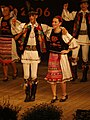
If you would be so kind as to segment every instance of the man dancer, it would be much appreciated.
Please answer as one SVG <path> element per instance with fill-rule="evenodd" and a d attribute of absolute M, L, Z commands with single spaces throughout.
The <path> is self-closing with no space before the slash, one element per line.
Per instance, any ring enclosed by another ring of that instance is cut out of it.
<path fill-rule="evenodd" d="M 41 54 L 46 52 L 45 41 L 45 35 L 47 35 L 47 37 L 50 33 L 52 28 L 47 25 L 43 24 L 39 24 L 36 20 L 38 16 L 38 13 L 37 12 L 33 10 L 28 13 L 29 17 L 29 23 L 24 25 L 23 31 L 18 35 L 15 37 L 19 38 L 20 35 L 22 35 L 22 38 L 21 38 L 23 42 L 22 41 L 19 47 L 20 48 L 22 49 L 21 61 L 23 64 L 24 78 L 24 82 L 25 82 L 24 86 L 26 97 L 24 101 L 24 102 L 35 101 L 35 97 L 37 88 L 38 81 L 37 80 L 37 75 L 38 65 L 40 62 L 40 60 Z M 20 43 L 19 41 L 20 39 L 17 40 L 17 44 L 19 44 Z M 30 69 L 31 71 L 31 77 L 30 74 Z"/>
<path fill-rule="evenodd" d="M 88 9 L 89 3 L 88 5 L 88 0 L 81 0 L 80 2 L 80 6 L 81 10 L 78 12 L 74 11 L 70 13 L 69 12 L 67 9 L 68 9 L 68 3 L 66 4 L 64 4 L 62 15 L 63 19 L 67 21 L 74 20 L 73 34 L 73 38 L 74 37 L 76 38 L 78 43 L 82 49 L 82 58 L 83 62 L 82 65 L 82 69 L 83 73 L 82 78 L 80 82 L 86 82 L 87 80 L 87 73 L 89 68 L 88 61 L 89 50 L 90 40 L 90 11 Z M 72 68 L 74 75 L 74 80 L 78 79 L 77 78 L 77 65 L 74 65 L 73 63 Z"/>

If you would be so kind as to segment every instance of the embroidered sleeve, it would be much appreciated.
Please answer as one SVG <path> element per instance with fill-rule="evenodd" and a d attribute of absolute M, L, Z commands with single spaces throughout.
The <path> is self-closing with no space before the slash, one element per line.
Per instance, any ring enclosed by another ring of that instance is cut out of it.
<path fill-rule="evenodd" d="M 50 38 L 50 36 L 52 29 L 53 28 L 45 24 L 41 24 L 43 31 L 47 38 L 48 41 Z"/>
<path fill-rule="evenodd" d="M 3 17 L 0 17 L 0 25 L 1 27 L 1 22 Z"/>
<path fill-rule="evenodd" d="M 69 49 L 74 49 L 78 47 L 79 47 L 79 46 L 76 40 L 73 36 L 68 33 L 67 34 L 62 36 L 63 39 L 65 43 L 67 43 L 69 45 Z"/>
<path fill-rule="evenodd" d="M 62 17 L 65 21 L 67 21 L 74 20 L 76 13 L 76 11 L 72 11 L 71 14 L 69 11 L 65 11 L 63 8 Z"/>
<path fill-rule="evenodd" d="M 13 35 L 17 34 L 21 32 L 25 24 L 26 23 L 21 23 L 20 21 L 16 20 L 14 25 L 11 19 L 11 30 Z"/>
<path fill-rule="evenodd" d="M 74 37 L 67 32 L 67 34 L 66 35 L 62 35 L 62 37 L 65 43 L 70 44 L 70 42 L 73 38 Z"/>

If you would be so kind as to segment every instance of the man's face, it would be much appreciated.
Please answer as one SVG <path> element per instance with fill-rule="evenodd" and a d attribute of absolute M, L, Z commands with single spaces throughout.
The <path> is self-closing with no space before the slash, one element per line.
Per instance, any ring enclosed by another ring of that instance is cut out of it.
<path fill-rule="evenodd" d="M 86 11 L 88 8 L 88 4 L 89 3 L 85 2 L 80 4 L 81 10 Z"/>
<path fill-rule="evenodd" d="M 36 22 L 37 16 L 38 15 L 33 14 L 32 13 L 29 17 L 30 22 L 33 24 Z"/>
<path fill-rule="evenodd" d="M 9 7 L 4 7 L 3 9 L 2 7 L 2 12 L 3 16 L 7 16 L 10 15 L 10 11 Z"/>

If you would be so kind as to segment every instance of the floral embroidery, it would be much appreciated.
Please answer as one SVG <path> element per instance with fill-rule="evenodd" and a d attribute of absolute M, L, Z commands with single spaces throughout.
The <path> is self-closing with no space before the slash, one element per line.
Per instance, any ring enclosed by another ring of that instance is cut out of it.
<path fill-rule="evenodd" d="M 73 36 L 77 38 L 78 37 L 78 33 L 80 29 L 81 24 L 83 15 L 82 13 L 78 13 L 76 16 L 74 23 L 73 34 Z M 86 17 L 85 15 L 86 19 L 88 19 L 88 20 L 87 23 L 88 21 L 87 25 L 88 23 L 90 27 L 90 13 L 86 13 Z"/>
<path fill-rule="evenodd" d="M 40 51 L 42 53 L 46 52 L 46 49 L 45 38 L 42 28 L 39 24 L 37 28 L 36 26 L 34 30 L 36 39 L 37 43 L 36 41 L 37 44 L 36 47 L 37 45 L 40 46 L 40 50 L 37 51 Z M 24 27 L 26 30 L 26 32 L 20 36 L 21 37 L 17 40 L 18 44 L 17 42 L 17 48 L 18 48 L 20 53 L 23 54 L 23 52 L 26 46 L 29 35 L 31 30 L 31 26 L 24 25 L 26 26 Z M 39 47 L 38 46 L 38 48 L 39 48 Z"/>
<path fill-rule="evenodd" d="M 52 36 L 51 39 L 54 43 L 55 42 L 58 40 L 58 37 L 54 36 Z"/>

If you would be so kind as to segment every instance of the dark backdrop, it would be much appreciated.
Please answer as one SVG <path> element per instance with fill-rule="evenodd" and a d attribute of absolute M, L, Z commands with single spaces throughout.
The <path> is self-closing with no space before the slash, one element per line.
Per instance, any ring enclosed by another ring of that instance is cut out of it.
<path fill-rule="evenodd" d="M 18 10 L 24 6 L 25 7 L 26 7 L 26 3 L 24 2 L 29 1 L 30 3 L 30 7 L 31 7 L 33 8 L 39 12 L 39 19 L 37 19 L 41 22 L 51 25 L 51 21 L 54 16 L 57 15 L 61 15 L 62 10 L 64 2 L 66 2 L 66 0 L 0 0 L 0 5 L 5 4 L 11 4 L 18 9 Z M 74 10 L 78 10 L 79 8 L 79 3 L 78 1 L 80 0 L 68 0 L 69 2 L 69 9 L 70 11 Z"/>

